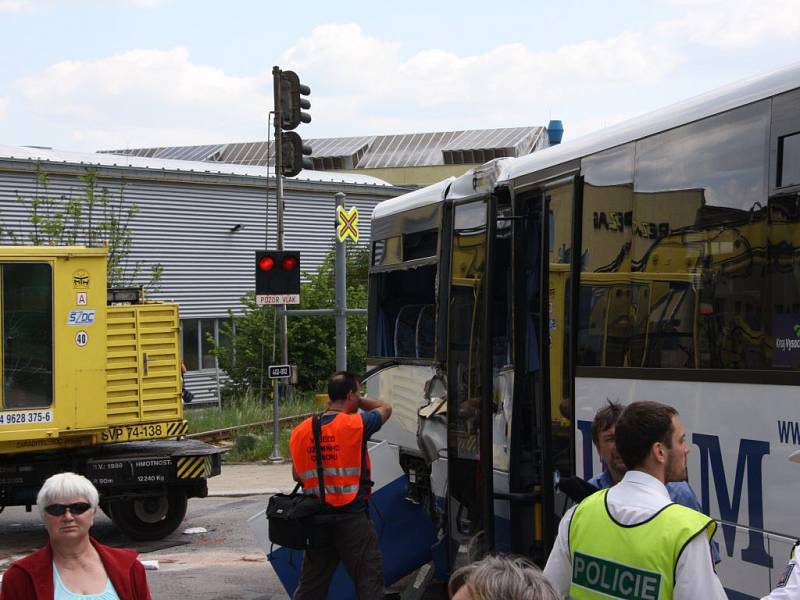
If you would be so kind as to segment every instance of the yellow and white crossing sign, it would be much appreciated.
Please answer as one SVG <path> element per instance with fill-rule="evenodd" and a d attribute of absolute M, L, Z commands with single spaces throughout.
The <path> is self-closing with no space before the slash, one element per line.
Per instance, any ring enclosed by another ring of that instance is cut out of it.
<path fill-rule="evenodd" d="M 337 237 L 340 242 L 344 242 L 347 237 L 350 237 L 353 241 L 357 243 L 359 238 L 358 219 L 358 210 L 355 206 L 348 210 L 341 206 L 337 206 L 337 212 L 338 220 Z"/>

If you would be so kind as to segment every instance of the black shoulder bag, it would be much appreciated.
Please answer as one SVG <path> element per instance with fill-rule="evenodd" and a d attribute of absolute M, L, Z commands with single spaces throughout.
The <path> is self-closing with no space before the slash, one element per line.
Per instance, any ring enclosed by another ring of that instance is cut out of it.
<path fill-rule="evenodd" d="M 320 496 L 305 494 L 300 489 L 302 483 L 298 483 L 291 494 L 275 494 L 268 499 L 266 515 L 269 525 L 269 540 L 274 544 L 293 549 L 303 550 L 314 547 L 323 547 L 328 536 L 322 532 L 323 526 L 314 524 L 314 517 L 326 510 L 323 467 L 320 443 L 321 435 L 321 415 L 313 415 L 312 427 L 316 454 L 317 476 Z"/>

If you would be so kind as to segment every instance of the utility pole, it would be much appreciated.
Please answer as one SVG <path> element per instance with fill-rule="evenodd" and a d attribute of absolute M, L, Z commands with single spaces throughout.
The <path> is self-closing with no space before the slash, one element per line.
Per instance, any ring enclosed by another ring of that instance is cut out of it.
<path fill-rule="evenodd" d="M 345 371 L 347 367 L 347 303 L 346 292 L 347 288 L 346 281 L 346 249 L 344 240 L 337 237 L 335 244 L 336 255 L 335 260 L 335 306 L 336 314 L 335 318 L 336 356 L 336 371 Z M 345 194 L 338 191 L 335 195 L 336 213 L 345 206 Z"/>
<path fill-rule="evenodd" d="M 277 212 L 277 250 L 281 253 L 284 249 L 284 199 L 283 176 L 296 176 L 303 168 L 312 168 L 312 161 L 303 157 L 311 154 L 312 149 L 302 143 L 301 137 L 293 130 L 302 123 L 309 123 L 312 117 L 302 109 L 310 109 L 310 103 L 304 96 L 310 95 L 310 88 L 300 83 L 299 77 L 292 71 L 285 71 L 274 65 L 272 72 L 273 76 L 275 160 L 274 167 Z M 279 397 L 288 395 L 291 381 L 284 378 L 280 384 L 276 378 L 273 384 L 273 449 L 270 460 L 281 461 L 279 432 Z M 277 306 L 277 327 L 279 334 L 282 365 L 288 365 L 288 329 L 285 302 Z M 299 267 L 299 260 L 295 260 L 295 266 Z"/>
<path fill-rule="evenodd" d="M 282 161 L 282 117 L 283 113 L 281 105 L 281 69 L 277 66 L 273 66 L 273 75 L 274 105 L 275 116 L 273 120 L 274 126 L 275 153 L 274 174 L 276 189 L 277 239 L 277 247 L 279 251 L 283 251 L 284 235 L 284 221 Z M 279 408 L 280 389 L 284 384 L 277 379 L 273 379 L 273 448 L 269 459 L 274 462 L 282 461 L 280 445 Z M 278 305 L 277 321 L 281 354 L 281 364 L 288 364 L 288 327 L 285 313 L 286 305 Z"/>

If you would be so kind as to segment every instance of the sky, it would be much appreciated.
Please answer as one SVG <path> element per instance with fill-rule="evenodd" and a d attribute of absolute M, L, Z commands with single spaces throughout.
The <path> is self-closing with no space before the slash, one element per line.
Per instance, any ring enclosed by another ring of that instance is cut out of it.
<path fill-rule="evenodd" d="M 311 89 L 312 122 L 297 129 L 303 138 L 334 137 L 542 125 L 559 118 L 565 126 L 565 141 L 721 86 L 800 62 L 800 0 L 623 0 L 542 2 L 538 0 L 407 0 L 403 2 L 196 0 L 0 0 L 0 145 L 33 145 L 73 151 L 266 140 L 272 100 L 272 66 L 294 70 Z"/>

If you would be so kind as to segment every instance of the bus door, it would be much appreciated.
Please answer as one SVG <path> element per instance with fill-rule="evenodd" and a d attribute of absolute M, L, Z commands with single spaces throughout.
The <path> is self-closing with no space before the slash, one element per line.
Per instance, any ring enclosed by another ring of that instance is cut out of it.
<path fill-rule="evenodd" d="M 580 247 L 579 229 L 572 216 L 579 213 L 581 181 L 578 177 L 570 177 L 515 193 L 513 197 L 512 271 L 513 391 L 510 449 L 509 492 L 512 551 L 530 556 L 543 565 L 554 540 L 559 518 L 564 508 L 565 498 L 555 492 L 558 478 L 573 475 L 574 437 L 572 429 L 574 359 L 572 333 L 574 283 L 580 270 L 580 255 L 572 250 Z"/>
<path fill-rule="evenodd" d="M 482 196 L 454 204 L 452 212 L 451 253 L 448 286 L 447 363 L 448 433 L 447 447 L 448 469 L 448 529 L 451 542 L 450 553 L 451 567 L 473 560 L 494 549 L 492 442 L 493 386 L 490 304 L 493 275 L 491 267 L 495 222 L 489 215 L 494 215 L 495 198 L 491 196 Z"/>

